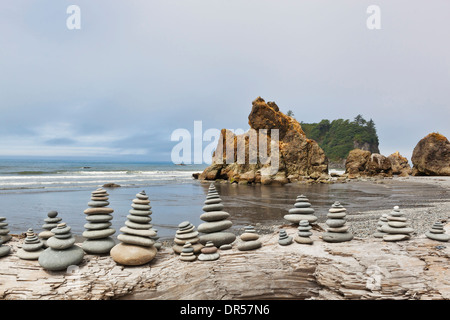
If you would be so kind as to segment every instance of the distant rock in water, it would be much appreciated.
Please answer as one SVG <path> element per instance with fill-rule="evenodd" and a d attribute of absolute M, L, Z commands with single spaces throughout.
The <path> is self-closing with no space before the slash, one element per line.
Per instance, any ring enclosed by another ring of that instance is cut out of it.
<path fill-rule="evenodd" d="M 401 156 L 399 152 L 398 151 L 388 156 L 389 161 L 390 159 L 392 169 L 392 173 L 396 175 L 403 176 L 401 177 L 409 176 L 412 172 L 411 166 L 409 165 L 408 161 L 405 157 Z"/>
<path fill-rule="evenodd" d="M 103 187 L 112 188 L 121 187 L 120 185 L 113 183 L 107 183 L 103 185 Z"/>
<path fill-rule="evenodd" d="M 380 154 L 374 153 L 373 154 L 369 151 L 359 149 L 355 149 L 349 152 L 346 162 L 345 167 L 348 178 L 357 178 L 361 176 L 378 177 L 392 177 L 393 173 L 391 161 L 386 157 Z"/>
<path fill-rule="evenodd" d="M 289 182 L 288 177 L 311 176 L 319 177 L 328 173 L 328 160 L 324 152 L 315 141 L 307 138 L 298 121 L 282 113 L 274 102 L 266 102 L 259 97 L 252 102 L 252 109 L 248 117 L 250 130 L 243 134 L 237 135 L 226 129 L 222 129 L 217 148 L 213 155 L 212 165 L 205 169 L 199 177 L 200 180 L 211 180 L 222 179 L 243 184 L 253 183 L 270 184 L 284 184 Z M 275 157 L 272 153 L 271 146 L 277 149 L 275 137 L 271 136 L 271 129 L 278 129 L 279 150 L 278 164 L 274 170 Z M 264 157 L 273 162 L 264 164 Z M 249 143 L 257 139 L 258 143 Z M 267 142 L 265 149 L 262 142 Z"/>
<path fill-rule="evenodd" d="M 413 170 L 412 174 L 415 176 L 425 175 L 432 176 L 450 176 L 450 142 L 446 137 L 438 133 L 429 133 L 427 136 L 420 140 L 414 149 L 411 160 L 413 164 Z"/>

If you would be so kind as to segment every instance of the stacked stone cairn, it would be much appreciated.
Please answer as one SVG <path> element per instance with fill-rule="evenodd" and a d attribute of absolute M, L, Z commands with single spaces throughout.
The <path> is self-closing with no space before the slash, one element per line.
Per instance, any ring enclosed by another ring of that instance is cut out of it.
<path fill-rule="evenodd" d="M 279 232 L 279 238 L 278 242 L 279 244 L 284 246 L 289 245 L 293 242 L 293 240 L 292 236 L 288 236 L 288 235 L 285 229 L 281 229 Z"/>
<path fill-rule="evenodd" d="M 346 210 L 337 200 L 328 211 L 326 224 L 328 225 L 327 231 L 322 235 L 322 239 L 327 242 L 337 243 L 349 241 L 353 239 L 353 234 L 347 230 L 350 228 L 346 224 Z"/>
<path fill-rule="evenodd" d="M 39 264 L 45 269 L 55 271 L 65 270 L 72 265 L 78 265 L 83 260 L 84 254 L 84 250 L 75 244 L 75 239 L 70 231 L 72 229 L 64 223 L 60 223 L 57 227 L 50 231 L 55 235 L 47 240 L 47 244 L 48 248 L 41 252 L 38 259 Z"/>
<path fill-rule="evenodd" d="M 238 250 L 243 251 L 254 250 L 260 248 L 262 244 L 260 240 L 259 241 L 259 236 L 253 226 L 248 226 L 244 228 L 244 232 L 240 236 L 240 240 L 242 241 L 237 247 Z"/>
<path fill-rule="evenodd" d="M 198 260 L 201 261 L 212 261 L 217 260 L 220 256 L 219 252 L 217 247 L 215 247 L 212 241 L 208 241 L 205 246 L 201 249 L 201 253 L 198 257 Z"/>
<path fill-rule="evenodd" d="M 375 232 L 373 236 L 376 238 L 383 238 L 384 235 L 386 235 L 388 234 L 382 231 L 382 226 L 386 225 L 388 224 L 388 220 L 387 218 L 388 214 L 383 214 L 380 218 L 377 224 L 377 232 Z"/>
<path fill-rule="evenodd" d="M 156 233 L 152 228 L 150 216 L 152 213 L 149 199 L 144 190 L 136 195 L 136 197 L 132 202 L 132 208 L 129 212 L 125 226 L 119 229 L 122 233 L 117 236 L 117 239 L 122 242 L 118 244 L 111 249 L 110 254 L 114 261 L 120 264 L 132 266 L 142 265 L 148 263 L 156 256 L 157 250 L 154 245 L 155 242 L 152 238 L 156 237 Z"/>
<path fill-rule="evenodd" d="M 298 232 L 295 238 L 294 237 L 295 242 L 302 244 L 313 244 L 313 240 L 309 237 L 313 234 L 310 230 L 312 229 L 308 220 L 301 220 L 299 223 Z"/>
<path fill-rule="evenodd" d="M 190 242 L 186 242 L 183 246 L 182 252 L 180 254 L 180 260 L 189 262 L 194 261 L 198 258 L 197 257 L 194 253 L 194 249 L 191 244 Z"/>
<path fill-rule="evenodd" d="M 11 248 L 9 246 L 3 245 L 3 240 L 0 239 L 0 257 L 6 256 L 7 255 L 11 252 Z"/>
<path fill-rule="evenodd" d="M 199 253 L 203 246 L 201 243 L 199 243 L 198 231 L 195 230 L 195 226 L 188 221 L 184 221 L 179 224 L 176 233 L 174 240 L 175 245 L 172 248 L 175 253 L 179 254 L 183 251 L 183 247 L 188 241 L 192 245 L 195 254 Z"/>
<path fill-rule="evenodd" d="M 199 218 L 205 222 L 198 226 L 198 231 L 205 234 L 200 236 L 200 243 L 204 245 L 210 240 L 215 246 L 220 248 L 221 246 L 230 244 L 234 242 L 236 238 L 236 235 L 230 232 L 225 232 L 225 230 L 231 228 L 232 222 L 226 219 L 230 217 L 229 213 L 222 211 L 224 207 L 221 199 L 213 184 L 211 184 L 208 191 L 208 194 L 204 203 L 203 209 L 204 213 Z"/>
<path fill-rule="evenodd" d="M 450 240 L 450 235 L 445 233 L 444 226 L 441 222 L 437 221 L 433 225 L 429 231 L 425 233 L 426 237 L 433 240 L 444 242 L 446 242 Z"/>
<path fill-rule="evenodd" d="M 83 242 L 82 247 L 85 252 L 91 254 L 102 254 L 109 253 L 115 243 L 114 239 L 111 236 L 117 231 L 109 226 L 113 225 L 110 221 L 114 217 L 110 214 L 115 211 L 111 208 L 107 207 L 109 204 L 107 191 L 102 188 L 99 188 L 91 193 L 91 199 L 88 203 L 89 208 L 84 211 L 87 222 L 84 226 L 85 230 L 82 235 L 86 240 Z"/>
<path fill-rule="evenodd" d="M 13 237 L 9 234 L 10 230 L 8 228 L 8 224 L 6 221 L 5 223 L 6 219 L 5 217 L 0 217 L 0 240 L 4 243 L 10 240 Z"/>
<path fill-rule="evenodd" d="M 28 260 L 38 260 L 39 256 L 44 250 L 43 245 L 44 247 L 44 244 L 38 237 L 34 232 L 32 228 L 29 228 L 26 233 L 26 237 L 22 246 L 17 252 L 17 256 L 21 259 Z"/>
<path fill-rule="evenodd" d="M 59 223 L 61 223 L 62 218 L 58 217 L 57 218 L 58 212 L 53 210 L 47 213 L 47 217 L 48 218 L 44 219 L 45 224 L 41 226 L 43 230 L 44 228 L 44 231 L 40 232 L 38 236 L 41 240 L 45 248 L 46 246 L 46 240 L 55 235 L 50 231 L 55 228 L 56 228 Z"/>
<path fill-rule="evenodd" d="M 298 224 L 302 220 L 307 220 L 311 224 L 315 223 L 318 218 L 314 214 L 315 210 L 311 206 L 309 202 L 308 198 L 303 195 L 301 195 L 296 198 L 296 201 L 293 208 L 290 209 L 288 214 L 284 216 L 284 219 L 294 224 Z"/>
<path fill-rule="evenodd" d="M 407 219 L 404 215 L 396 205 L 387 217 L 388 221 L 387 225 L 383 225 L 380 230 L 388 234 L 383 236 L 383 241 L 398 241 L 410 239 L 411 235 L 415 230 L 407 225 Z"/>

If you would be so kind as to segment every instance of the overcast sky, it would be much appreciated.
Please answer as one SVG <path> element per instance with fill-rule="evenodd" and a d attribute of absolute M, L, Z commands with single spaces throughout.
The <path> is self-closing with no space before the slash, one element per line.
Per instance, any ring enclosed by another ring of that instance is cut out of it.
<path fill-rule="evenodd" d="M 400 1 L 200 0 L 119 1 L 105 0 L 15 0 L 0 2 L 0 156 L 122 156 L 142 160 L 170 160 L 171 149 L 178 143 L 169 140 L 174 129 L 183 128 L 193 131 L 194 121 L 202 121 L 204 130 L 211 128 L 247 129 L 252 100 L 259 96 L 268 101 L 275 101 L 282 111 L 292 110 L 297 121 L 318 122 L 323 119 L 352 119 L 358 114 L 375 122 L 380 141 L 380 152 L 386 156 L 398 150 L 409 159 L 418 141 L 432 131 L 450 137 L 450 17 L 449 0 L 419 1 Z M 67 6 L 77 4 L 81 10 L 81 29 L 69 30 L 66 25 Z M 373 4 L 380 6 L 381 30 L 367 29 L 367 7 Z"/>

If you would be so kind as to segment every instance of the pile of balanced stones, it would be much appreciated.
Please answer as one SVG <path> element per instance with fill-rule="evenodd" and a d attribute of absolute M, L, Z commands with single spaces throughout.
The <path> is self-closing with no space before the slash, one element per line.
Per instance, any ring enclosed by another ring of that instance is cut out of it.
<path fill-rule="evenodd" d="M 176 233 L 174 240 L 174 244 L 172 248 L 175 253 L 179 254 L 183 251 L 183 246 L 188 242 L 191 244 L 194 250 L 194 253 L 199 253 L 203 246 L 199 241 L 198 232 L 192 224 L 188 221 L 184 221 L 179 224 Z"/>
<path fill-rule="evenodd" d="M 301 220 L 299 223 L 298 232 L 295 238 L 294 237 L 295 242 L 302 244 L 313 244 L 313 240 L 309 237 L 313 234 L 310 230 L 312 229 L 308 220 Z"/>
<path fill-rule="evenodd" d="M 387 235 L 387 233 L 383 232 L 382 229 L 383 226 L 388 224 L 388 220 L 387 218 L 388 214 L 382 214 L 382 215 L 377 223 L 377 231 L 374 233 L 374 237 L 377 238 L 383 238 L 384 235 Z"/>
<path fill-rule="evenodd" d="M 331 242 L 336 243 L 342 242 L 349 241 L 353 239 L 353 234 L 347 230 L 350 228 L 346 224 L 346 210 L 337 200 L 328 211 L 326 224 L 328 225 L 327 231 L 322 235 L 322 239 L 327 242 Z"/>
<path fill-rule="evenodd" d="M 137 194 L 131 205 L 132 208 L 127 216 L 127 220 L 124 227 L 120 228 L 121 233 L 116 237 L 121 243 L 117 244 L 111 249 L 110 254 L 114 261 L 123 265 L 130 265 L 134 266 L 138 265 L 142 265 L 151 261 L 156 256 L 157 250 L 154 245 L 155 241 L 153 239 L 156 235 L 156 233 L 152 228 L 150 215 L 152 214 L 149 197 L 146 195 L 145 190 Z"/>
<path fill-rule="evenodd" d="M 241 243 L 238 244 L 237 249 L 241 251 L 255 250 L 256 249 L 260 248 L 262 244 L 260 240 L 259 241 L 259 236 L 253 226 L 246 226 L 244 229 L 244 234 L 243 232 L 240 236 Z"/>
<path fill-rule="evenodd" d="M 114 210 L 112 208 L 106 207 L 109 205 L 108 198 L 108 194 L 106 190 L 99 188 L 91 193 L 91 199 L 88 203 L 89 208 L 84 211 L 87 222 L 84 226 L 85 230 L 82 235 L 86 240 L 82 243 L 82 248 L 86 253 L 93 254 L 102 254 L 109 253 L 115 244 L 114 240 L 111 236 L 117 231 L 113 228 L 111 228 L 112 223 L 109 221 L 113 218 L 111 214 Z"/>
<path fill-rule="evenodd" d="M 5 217 L 0 217 L 0 241 L 2 241 L 4 243 L 10 240 L 13 237 L 9 234 L 10 230 L 8 228 L 8 224 Z"/>
<path fill-rule="evenodd" d="M 183 246 L 183 248 L 180 254 L 180 260 L 183 261 L 191 262 L 196 260 L 197 258 L 197 257 L 194 253 L 194 249 L 191 244 L 190 242 L 186 242 Z"/>
<path fill-rule="evenodd" d="M 49 247 L 39 254 L 38 263 L 45 269 L 53 271 L 65 270 L 68 267 L 72 265 L 78 265 L 83 260 L 84 252 L 79 246 L 75 245 L 75 239 L 71 233 L 71 228 L 64 223 L 60 223 L 57 227 L 51 230 L 54 235 L 47 240 L 47 246 Z"/>
<path fill-rule="evenodd" d="M 314 215 L 315 211 L 311 206 L 308 198 L 303 195 L 301 195 L 296 198 L 296 201 L 293 208 L 289 209 L 289 214 L 285 215 L 284 219 L 294 224 L 298 224 L 302 220 L 306 220 L 311 224 L 316 222 L 318 218 Z"/>
<path fill-rule="evenodd" d="M 289 236 L 284 228 L 279 231 L 279 237 L 278 242 L 280 245 L 285 246 L 290 244 L 294 241 L 293 240 L 292 236 Z"/>
<path fill-rule="evenodd" d="M 392 210 L 387 217 L 387 225 L 383 225 L 381 228 L 381 231 L 387 233 L 383 237 L 383 241 L 397 241 L 406 240 L 410 239 L 411 235 L 414 231 L 414 229 L 408 226 L 407 219 L 404 213 L 401 212 L 399 206 L 395 206 Z"/>
<path fill-rule="evenodd" d="M 59 223 L 61 222 L 62 218 L 58 217 L 57 218 L 58 212 L 53 210 L 47 213 L 47 217 L 48 218 L 44 219 L 45 224 L 41 226 L 43 230 L 44 228 L 44 231 L 40 232 L 38 236 L 42 241 L 43 244 L 46 248 L 46 243 L 47 239 L 48 239 L 54 235 L 51 231 L 52 229 L 56 228 Z"/>
<path fill-rule="evenodd" d="M 28 260 L 36 260 L 38 259 L 40 254 L 44 251 L 43 246 L 44 248 L 44 244 L 38 237 L 34 232 L 32 228 L 29 228 L 26 233 L 26 237 L 22 246 L 17 252 L 17 256 L 21 259 Z"/>
<path fill-rule="evenodd" d="M 446 242 L 450 240 L 450 235 L 445 233 L 444 226 L 441 222 L 437 221 L 433 225 L 429 231 L 425 233 L 426 237 L 433 240 L 439 241 Z"/>
<path fill-rule="evenodd" d="M 11 247 L 7 246 L 8 245 L 3 245 L 4 241 L 3 242 L 0 238 L 0 257 L 2 257 L 8 255 L 11 251 Z"/>
<path fill-rule="evenodd" d="M 198 260 L 201 261 L 212 261 L 217 260 L 220 256 L 217 247 L 214 246 L 213 242 L 209 241 L 208 241 L 202 249 L 200 255 L 198 256 Z"/>
<path fill-rule="evenodd" d="M 223 211 L 224 205 L 223 207 L 222 201 L 218 193 L 213 184 L 211 184 L 209 188 L 207 196 L 203 208 L 204 213 L 200 217 L 201 220 L 206 222 L 199 225 L 197 229 L 200 233 L 204 233 L 200 237 L 200 243 L 204 245 L 210 240 L 215 246 L 220 248 L 224 245 L 228 245 L 234 242 L 236 238 L 236 235 L 230 232 L 224 231 L 228 229 L 233 225 L 231 221 L 226 219 L 230 217 L 228 212 Z"/>

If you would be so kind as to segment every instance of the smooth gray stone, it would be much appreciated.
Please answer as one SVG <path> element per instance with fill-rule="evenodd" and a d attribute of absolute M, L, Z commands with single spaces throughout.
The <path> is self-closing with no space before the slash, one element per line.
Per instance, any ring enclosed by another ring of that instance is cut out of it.
<path fill-rule="evenodd" d="M 42 228 L 46 230 L 50 230 L 57 227 L 58 223 L 48 223 L 50 224 L 46 224 L 42 225 Z"/>
<path fill-rule="evenodd" d="M 108 237 L 114 234 L 116 230 L 112 228 L 107 228 L 109 229 L 95 230 L 85 230 L 82 234 L 83 237 L 89 239 L 99 239 Z"/>
<path fill-rule="evenodd" d="M 148 238 L 154 237 L 157 235 L 155 231 L 152 229 L 135 229 L 131 228 L 124 226 L 126 227 L 121 227 L 120 230 L 123 233 L 132 235 L 146 237 L 150 237 Z"/>
<path fill-rule="evenodd" d="M 150 205 L 138 204 L 133 203 L 132 202 L 131 207 L 137 210 L 143 210 L 147 211 L 151 209 L 152 207 Z"/>
<path fill-rule="evenodd" d="M 85 217 L 87 221 L 92 222 L 96 222 L 98 223 L 105 222 L 109 221 L 113 219 L 113 216 L 108 214 L 104 214 L 106 215 L 88 215 Z"/>
<path fill-rule="evenodd" d="M 37 250 L 31 251 L 27 251 L 22 248 L 17 251 L 17 253 L 16 253 L 19 258 L 25 260 L 36 260 L 38 259 L 40 254 L 45 250 L 41 248 Z"/>
<path fill-rule="evenodd" d="M 40 241 L 36 242 L 38 243 L 25 243 L 22 245 L 22 249 L 26 251 L 35 251 L 41 249 L 43 247 L 43 243 Z"/>
<path fill-rule="evenodd" d="M 222 200 L 219 198 L 211 198 L 213 199 L 208 199 L 204 201 L 205 206 L 206 205 L 215 204 L 221 203 Z"/>
<path fill-rule="evenodd" d="M 439 241 L 444 242 L 446 242 L 450 240 L 450 235 L 446 234 L 439 234 L 435 233 L 427 232 L 424 234 L 430 239 Z"/>
<path fill-rule="evenodd" d="M 178 225 L 178 228 L 186 228 L 192 225 L 191 224 L 189 221 L 184 221 L 182 222 Z"/>
<path fill-rule="evenodd" d="M 388 216 L 386 220 L 388 221 L 386 222 L 393 221 L 406 222 L 407 220 L 407 218 L 405 217 L 400 217 Z"/>
<path fill-rule="evenodd" d="M 327 218 L 334 219 L 341 219 L 346 217 L 346 212 L 340 212 L 336 213 L 329 213 L 327 214 Z"/>
<path fill-rule="evenodd" d="M 283 245 L 288 245 L 292 243 L 293 241 L 293 237 L 291 236 L 286 237 L 288 238 L 279 239 L 278 242 L 279 244 L 285 246 Z"/>
<path fill-rule="evenodd" d="M 407 227 L 408 224 L 406 222 L 394 221 L 389 221 L 388 224 L 388 226 L 395 228 L 402 228 Z"/>
<path fill-rule="evenodd" d="M 136 229 L 151 229 L 152 227 L 152 225 L 150 224 L 145 224 L 137 223 L 127 220 L 126 222 L 125 220 L 125 225 L 131 228 Z"/>
<path fill-rule="evenodd" d="M 53 236 L 59 239 L 66 239 L 72 237 L 72 235 L 69 231 L 69 233 L 63 234 L 56 234 Z"/>
<path fill-rule="evenodd" d="M 11 251 L 11 247 L 5 245 L 1 245 L 0 243 L 0 257 L 2 257 L 8 255 Z"/>
<path fill-rule="evenodd" d="M 93 207 L 104 207 L 109 205 L 109 202 L 107 201 L 89 201 L 88 204 L 88 206 Z"/>
<path fill-rule="evenodd" d="M 176 234 L 176 238 L 183 240 L 194 238 L 198 236 L 199 232 L 198 231 L 194 231 L 189 233 Z"/>
<path fill-rule="evenodd" d="M 327 242 L 330 242 L 335 243 L 349 241 L 353 239 L 353 234 L 349 232 L 342 233 L 326 232 L 322 235 L 322 239 Z"/>
<path fill-rule="evenodd" d="M 0 235 L 0 241 L 1 243 L 5 243 L 9 241 L 10 239 L 11 241 L 12 236 L 8 234 L 4 235 Z"/>
<path fill-rule="evenodd" d="M 88 223 L 84 224 L 84 228 L 87 229 L 92 230 L 96 230 L 105 229 L 111 226 L 113 224 L 110 222 L 106 222 L 104 223 Z"/>
<path fill-rule="evenodd" d="M 410 228 L 411 227 L 403 228 L 395 228 L 385 225 L 381 227 L 381 229 L 382 231 L 390 234 L 409 234 L 414 232 L 414 229 Z"/>
<path fill-rule="evenodd" d="M 311 238 L 307 237 L 301 237 L 297 235 L 294 239 L 294 241 L 300 244 L 313 244 L 313 240 Z"/>
<path fill-rule="evenodd" d="M 326 219 L 326 224 L 330 227 L 334 228 L 341 227 L 346 223 L 346 220 L 344 219 L 328 219 L 327 221 Z"/>
<path fill-rule="evenodd" d="M 221 255 L 217 252 L 215 253 L 206 254 L 202 253 L 198 256 L 198 260 L 201 261 L 212 261 L 217 260 L 220 256 Z"/>
<path fill-rule="evenodd" d="M 306 220 L 310 223 L 312 223 L 316 222 L 318 218 L 314 215 L 306 214 L 288 214 L 284 216 L 284 219 L 292 223 L 297 224 L 302 220 Z"/>
<path fill-rule="evenodd" d="M 253 240 L 251 241 L 247 241 L 240 243 L 237 247 L 238 250 L 243 251 L 254 250 L 260 248 L 262 245 L 261 241 L 257 240 Z"/>
<path fill-rule="evenodd" d="M 221 250 L 228 250 L 232 249 L 232 245 L 230 244 L 226 244 L 222 245 L 218 248 Z"/>
<path fill-rule="evenodd" d="M 300 231 L 296 234 L 298 234 L 298 236 L 303 237 L 308 237 L 312 235 L 312 232 L 308 231 Z"/>
<path fill-rule="evenodd" d="M 53 210 L 51 212 L 50 210 L 47 214 L 48 217 L 51 218 L 55 218 L 58 214 L 58 212 Z"/>
<path fill-rule="evenodd" d="M 0 223 L 0 227 L 4 228 L 2 227 L 7 227 L 8 225 L 8 223 L 2 222 Z"/>
<path fill-rule="evenodd" d="M 294 205 L 295 208 L 307 208 L 311 207 L 311 204 L 308 202 L 296 202 Z"/>
<path fill-rule="evenodd" d="M 221 231 L 229 228 L 232 226 L 232 222 L 229 220 L 220 220 L 222 221 L 207 222 L 200 224 L 197 229 L 199 233 L 200 232 L 205 233 L 209 233 Z"/>
<path fill-rule="evenodd" d="M 82 244 L 82 248 L 86 253 L 93 254 L 100 254 L 109 253 L 110 251 L 116 244 L 113 238 L 109 237 L 105 238 L 99 239 L 89 239 L 85 240 Z"/>
<path fill-rule="evenodd" d="M 312 208 L 291 208 L 293 209 L 289 209 L 288 213 L 291 214 L 312 214 L 316 211 Z"/>
<path fill-rule="evenodd" d="M 200 215 L 200 220 L 210 222 L 222 220 L 226 219 L 230 217 L 230 215 L 228 212 L 222 211 L 212 211 L 210 212 L 206 212 Z"/>
<path fill-rule="evenodd" d="M 129 213 L 133 215 L 140 216 L 148 216 L 152 214 L 152 211 L 150 210 L 140 210 L 133 209 L 129 210 Z"/>
<path fill-rule="evenodd" d="M 9 229 L 0 229 L 0 235 L 6 235 L 11 231 Z"/>
<path fill-rule="evenodd" d="M 39 255 L 38 262 L 44 269 L 52 271 L 57 271 L 66 270 L 69 266 L 73 265 L 77 265 L 83 260 L 84 254 L 84 250 L 79 247 L 75 245 L 71 247 L 64 250 L 55 250 L 51 248 L 46 249 Z"/>
<path fill-rule="evenodd" d="M 75 239 L 74 237 L 70 237 L 66 239 L 60 239 L 53 236 L 46 241 L 46 245 L 51 248 L 57 250 L 63 250 L 70 247 L 74 245 L 75 241 Z"/>
<path fill-rule="evenodd" d="M 132 235 L 126 234 L 121 234 L 117 236 L 118 240 L 124 243 L 134 245 L 138 245 L 148 247 L 152 246 L 155 242 L 154 240 L 145 237 Z"/>
<path fill-rule="evenodd" d="M 299 226 L 297 229 L 300 231 L 308 231 L 312 229 L 312 227 L 308 225 L 309 226 Z"/>
<path fill-rule="evenodd" d="M 440 234 L 445 233 L 445 230 L 443 229 L 430 229 L 429 232 L 436 234 Z"/>
<path fill-rule="evenodd" d="M 347 232 L 349 228 L 350 227 L 345 225 L 341 227 L 337 227 L 335 228 L 331 227 L 327 228 L 327 230 L 328 232 L 341 233 Z"/>
<path fill-rule="evenodd" d="M 195 226 L 191 225 L 190 227 L 179 229 L 176 231 L 176 234 L 184 234 L 193 232 L 195 230 Z"/>
<path fill-rule="evenodd" d="M 127 219 L 130 221 L 137 223 L 147 223 L 151 221 L 152 219 L 151 217 L 145 216 L 127 215 Z"/>
<path fill-rule="evenodd" d="M 232 233 L 226 232 L 213 232 L 215 233 L 211 233 L 203 235 L 199 237 L 199 242 L 204 245 L 209 241 L 213 242 L 214 246 L 219 247 L 225 244 L 230 244 L 235 241 L 236 237 L 236 235 Z"/>
<path fill-rule="evenodd" d="M 62 219 L 63 218 L 56 217 L 54 218 L 48 218 L 44 219 L 44 223 L 45 222 L 48 224 L 56 224 L 54 223 L 58 224 Z"/>
<path fill-rule="evenodd" d="M 383 238 L 384 235 L 388 235 L 386 233 L 380 232 L 376 232 L 372 235 L 376 238 Z"/>
<path fill-rule="evenodd" d="M 406 240 L 410 239 L 410 236 L 406 234 L 386 234 L 388 235 L 384 235 L 383 238 L 384 241 L 392 242 Z"/>
<path fill-rule="evenodd" d="M 191 246 L 187 247 L 183 247 L 182 251 L 180 252 L 185 253 L 192 253 L 194 252 L 194 248 Z"/>
<path fill-rule="evenodd" d="M 139 193 L 135 195 L 136 197 L 137 198 L 141 200 L 147 200 L 150 198 L 144 193 Z"/>
<path fill-rule="evenodd" d="M 221 211 L 224 207 L 224 205 L 219 203 L 220 204 L 216 204 L 206 205 L 202 207 L 202 210 L 206 212 L 215 211 Z"/>

